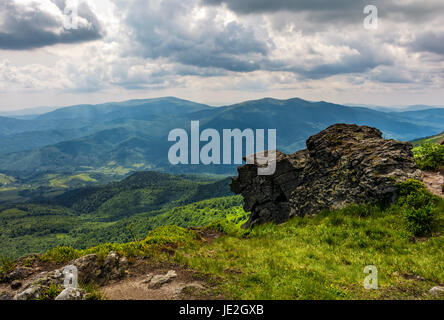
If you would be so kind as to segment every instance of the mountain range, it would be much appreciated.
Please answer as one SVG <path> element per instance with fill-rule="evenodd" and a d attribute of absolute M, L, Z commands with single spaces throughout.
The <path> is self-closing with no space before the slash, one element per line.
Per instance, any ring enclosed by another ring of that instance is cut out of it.
<path fill-rule="evenodd" d="M 27 119 L 0 117 L 0 173 L 16 176 L 44 172 L 107 172 L 149 170 L 165 171 L 176 173 L 193 173 L 232 174 L 237 166 L 170 166 L 167 156 L 169 148 L 173 143 L 167 141 L 168 133 L 175 128 L 189 129 L 191 120 L 199 120 L 201 129 L 214 128 L 220 132 L 224 129 L 277 129 L 277 147 L 284 152 L 291 153 L 303 148 L 308 137 L 335 123 L 352 123 L 380 128 L 386 138 L 392 138 L 405 141 L 433 135 L 443 131 L 444 124 L 444 109 L 434 108 L 417 111 L 393 112 L 384 112 L 362 107 L 351 107 L 325 102 L 311 102 L 296 98 L 287 100 L 279 100 L 269 98 L 220 107 L 215 107 L 171 97 L 108 103 L 97 105 L 80 105 L 62 108 Z"/>

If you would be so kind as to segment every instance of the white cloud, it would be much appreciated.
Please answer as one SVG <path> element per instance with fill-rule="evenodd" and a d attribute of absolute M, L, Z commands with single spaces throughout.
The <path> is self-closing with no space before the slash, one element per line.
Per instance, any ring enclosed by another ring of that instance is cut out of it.
<path fill-rule="evenodd" d="M 197 97 L 204 102 L 266 96 L 288 97 L 300 96 L 316 100 L 351 101 L 352 97 L 377 100 L 375 92 L 382 93 L 393 100 L 397 97 L 407 103 L 411 98 L 405 92 L 421 92 L 432 104 L 444 97 L 438 90 L 443 88 L 444 55 L 439 41 L 444 33 L 444 28 L 440 22 L 443 6 L 442 2 L 433 0 L 422 6 L 413 1 L 399 0 L 376 1 L 381 6 L 379 30 L 369 31 L 363 28 L 363 5 L 348 0 L 332 1 L 321 9 L 313 5 L 321 1 L 280 1 L 272 2 L 241 0 L 237 1 L 187 0 L 146 0 L 110 0 L 100 1 L 84 0 L 83 25 L 84 33 L 73 36 L 60 29 L 64 0 L 7 0 L 1 7 L 0 14 L 6 16 L 16 9 L 20 17 L 38 16 L 45 23 L 40 25 L 18 24 L 16 30 L 11 22 L 2 26 L 4 51 L 0 50 L 0 92 L 7 96 L 33 94 L 34 103 L 39 93 L 43 97 L 48 91 L 57 92 L 57 104 L 66 96 L 75 94 L 87 101 L 92 94 L 105 92 L 125 96 L 129 94 L 146 95 L 165 94 Z M 6 37 L 20 36 L 29 29 L 33 31 L 33 37 L 10 41 Z M 12 55 L 10 49 L 20 49 L 20 54 Z"/>

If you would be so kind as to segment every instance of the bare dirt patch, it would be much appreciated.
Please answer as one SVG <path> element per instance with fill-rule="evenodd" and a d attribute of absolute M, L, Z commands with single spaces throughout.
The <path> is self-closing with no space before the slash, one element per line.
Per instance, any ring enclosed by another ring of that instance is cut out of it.
<path fill-rule="evenodd" d="M 113 300 L 181 300 L 218 299 L 223 298 L 215 294 L 215 287 L 202 275 L 177 264 L 153 262 L 147 259 L 138 259 L 130 268 L 126 278 L 118 282 L 106 285 L 100 289 L 106 299 Z M 174 279 L 158 288 L 149 288 L 148 284 L 144 283 L 148 275 L 164 275 L 173 269 L 177 275 Z"/>
<path fill-rule="evenodd" d="M 444 172 L 442 171 L 439 172 L 423 171 L 423 180 L 425 185 L 430 192 L 434 194 L 443 198 L 444 198 L 444 194 L 442 189 L 442 185 L 444 185 Z"/>

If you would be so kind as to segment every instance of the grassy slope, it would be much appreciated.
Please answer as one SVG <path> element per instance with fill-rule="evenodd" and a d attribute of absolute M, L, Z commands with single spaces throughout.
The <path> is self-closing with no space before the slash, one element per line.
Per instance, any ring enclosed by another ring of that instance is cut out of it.
<path fill-rule="evenodd" d="M 54 249 L 43 255 L 41 259 L 65 263 L 77 257 L 91 253 L 104 255 L 112 250 L 129 257 L 148 257 L 155 260 L 177 262 L 207 275 L 217 284 L 219 293 L 228 298 L 239 299 L 417 299 L 434 298 L 427 292 L 431 287 L 444 284 L 444 201 L 427 193 L 420 183 L 409 182 L 400 189 L 401 195 L 399 202 L 387 208 L 358 205 L 339 210 L 324 212 L 314 217 L 297 217 L 281 225 L 266 224 L 247 231 L 241 230 L 239 226 L 246 217 L 239 206 L 240 197 L 233 197 L 209 200 L 161 212 L 150 218 L 148 213 L 137 216 L 142 224 L 141 228 L 128 229 L 128 224 L 111 224 L 107 227 L 101 226 L 101 231 L 113 233 L 118 230 L 117 237 L 124 235 L 140 239 L 139 234 L 144 232 L 143 222 L 148 223 L 152 219 L 161 224 L 181 224 L 185 225 L 211 224 L 200 231 L 187 230 L 177 226 L 160 227 L 150 232 L 145 239 L 122 243 L 106 243 L 84 250 L 79 250 L 63 247 Z M 406 222 L 406 212 L 415 208 L 421 209 L 433 205 L 437 215 L 432 232 L 426 237 L 414 237 Z M 368 265 L 375 265 L 379 272 L 379 289 L 370 291 L 363 289 L 364 269 Z M 224 234 L 213 241 L 202 241 L 201 235 L 206 228 L 219 231 Z M 15 215 L 25 217 L 24 213 L 10 211 L 2 214 Z M 94 234 L 100 234 L 99 227 Z M 53 216 L 59 213 L 54 209 Z M 102 239 L 94 239 L 100 243 Z"/>
<path fill-rule="evenodd" d="M 408 234 L 404 231 L 399 213 L 395 212 L 388 214 L 375 209 L 369 213 L 357 207 L 326 213 L 314 217 L 296 218 L 280 226 L 266 225 L 255 228 L 248 236 L 230 235 L 225 236 L 208 245 L 190 245 L 176 252 L 175 260 L 221 279 L 223 292 L 232 299 L 321 299 L 416 298 L 425 297 L 431 286 L 444 283 L 444 237 L 442 233 L 426 241 L 410 242 Z M 379 290 L 368 291 L 363 288 L 363 281 L 365 276 L 363 272 L 365 265 L 376 265 L 379 271 Z M 426 281 L 409 281 L 404 278 L 412 275 L 424 277 Z"/>
<path fill-rule="evenodd" d="M 211 282 L 217 284 L 216 294 L 233 299 L 432 299 L 428 291 L 431 287 L 444 284 L 444 244 L 443 225 L 444 211 L 439 212 L 441 221 L 435 234 L 427 238 L 413 238 L 405 231 L 399 205 L 385 210 L 364 206 L 354 206 L 345 209 L 322 213 L 314 217 L 297 217 L 281 225 L 270 224 L 256 227 L 250 231 L 243 231 L 234 222 L 217 221 L 204 228 L 225 232 L 214 241 L 204 241 L 200 235 L 202 231 L 193 231 L 174 226 L 161 227 L 149 233 L 144 240 L 126 243 L 104 244 L 80 251 L 69 248 L 56 248 L 43 255 L 41 259 L 63 263 L 90 253 L 105 255 L 112 250 L 128 257 L 148 257 L 152 260 L 179 263 L 208 276 Z M 363 283 L 365 276 L 363 268 L 368 265 L 376 265 L 379 276 L 379 290 L 365 290 Z"/>
<path fill-rule="evenodd" d="M 436 143 L 440 143 L 444 141 L 444 132 L 440 134 L 435 136 L 424 138 L 417 140 L 412 141 L 411 143 L 412 143 L 414 147 L 417 147 L 425 143 L 431 143 L 435 144 Z"/>

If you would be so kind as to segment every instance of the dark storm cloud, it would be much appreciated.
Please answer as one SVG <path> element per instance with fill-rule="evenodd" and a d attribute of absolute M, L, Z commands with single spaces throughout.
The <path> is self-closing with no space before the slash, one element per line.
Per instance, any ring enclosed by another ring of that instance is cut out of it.
<path fill-rule="evenodd" d="M 295 68 L 293 71 L 306 78 L 313 79 L 321 79 L 336 75 L 365 73 L 381 66 L 389 66 L 393 65 L 395 58 L 387 53 L 385 52 L 379 52 L 372 47 L 355 44 L 354 49 L 356 50 L 355 54 L 346 55 L 339 60 L 333 63 L 319 63 L 312 67 L 308 68 Z"/>
<path fill-rule="evenodd" d="M 436 32 L 430 31 L 418 35 L 415 41 L 410 44 L 410 49 L 416 52 L 429 52 L 437 54 L 444 55 L 444 32 Z"/>
<path fill-rule="evenodd" d="M 86 3 L 81 3 L 78 8 L 78 15 L 88 21 L 88 27 L 80 24 L 78 29 L 74 29 L 68 30 L 63 28 L 63 21 L 60 17 L 54 16 L 47 12 L 41 10 L 37 3 L 33 3 L 27 6 L 17 4 L 12 0 L 7 0 L 0 3 L 0 49 L 13 50 L 25 50 L 58 44 L 79 43 L 100 39 L 103 35 L 103 30 L 96 16 Z M 63 14 L 65 8 L 66 0 L 53 0 Z"/>
<path fill-rule="evenodd" d="M 363 8 L 368 5 L 376 5 L 381 18 L 393 19 L 395 21 L 408 21 L 412 23 L 419 23 L 424 19 L 437 19 L 441 16 L 440 12 L 444 9 L 444 3 L 440 1 L 418 1 L 414 3 L 410 1 L 378 0 L 369 1 L 359 0 L 252 0 L 201 0 L 202 5 L 215 6 L 226 5 L 231 11 L 241 14 L 268 13 L 275 13 L 287 11 L 309 14 L 309 19 L 318 23 L 322 23 L 327 24 L 333 22 L 346 24 L 362 21 Z"/>
<path fill-rule="evenodd" d="M 133 1 L 125 21 L 132 29 L 134 37 L 139 46 L 132 51 L 146 58 L 166 58 L 172 61 L 187 65 L 203 68 L 218 68 L 230 71 L 241 72 L 249 72 L 261 69 L 261 62 L 268 54 L 270 45 L 267 41 L 258 39 L 252 29 L 234 21 L 224 25 L 217 24 L 211 17 L 198 22 L 196 27 L 191 28 L 189 18 L 186 14 L 193 10 L 193 3 L 184 1 L 165 1 L 161 3 L 154 9 L 147 7 L 145 1 Z"/>
<path fill-rule="evenodd" d="M 394 58 L 390 55 L 382 56 L 377 49 L 358 43 L 344 42 L 335 44 L 355 50 L 353 54 L 344 55 L 334 63 L 326 63 L 320 60 L 316 65 L 308 64 L 304 67 L 298 66 L 292 66 L 292 61 L 284 61 L 275 56 L 270 55 L 275 45 L 266 31 L 257 36 L 252 27 L 235 20 L 225 25 L 215 22 L 213 17 L 199 20 L 198 24 L 191 29 L 192 19 L 188 14 L 195 9 L 196 3 L 201 4 L 200 0 L 187 2 L 175 0 L 164 1 L 153 6 L 151 1 L 134 0 L 129 3 L 116 0 L 117 5 L 127 9 L 125 19 L 126 23 L 131 29 L 132 38 L 130 51 L 135 55 L 154 59 L 163 58 L 176 63 L 206 70 L 210 70 L 210 75 L 217 69 L 234 72 L 271 71 L 283 71 L 296 73 L 305 78 L 318 79 L 329 77 L 334 75 L 366 72 L 380 65 L 391 65 Z M 287 9 L 304 8 L 308 9 L 313 8 L 314 4 L 323 1 L 254 1 L 257 10 Z M 232 2 L 232 4 L 242 8 L 241 3 L 249 3 L 245 1 Z M 342 11 L 333 5 L 328 6 L 338 14 Z M 260 28 L 261 17 L 256 17 L 258 24 L 255 28 Z M 347 0 L 337 1 L 343 5 L 351 3 Z M 326 11 L 325 7 L 315 7 L 319 10 Z M 362 13 L 359 17 L 362 24 Z M 204 71 L 199 75 L 205 75 Z"/>

